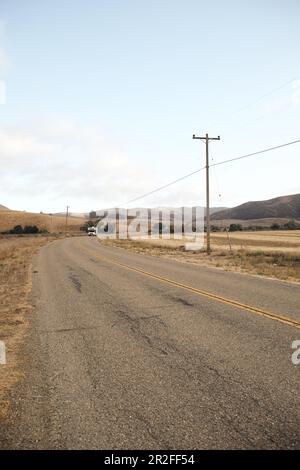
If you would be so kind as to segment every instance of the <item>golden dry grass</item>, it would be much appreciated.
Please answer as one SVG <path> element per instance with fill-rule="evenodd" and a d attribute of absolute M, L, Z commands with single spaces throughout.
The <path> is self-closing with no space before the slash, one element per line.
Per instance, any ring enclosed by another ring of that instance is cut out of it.
<path fill-rule="evenodd" d="M 300 282 L 300 231 L 280 231 L 276 232 L 270 231 L 260 232 L 235 232 L 230 234 L 232 252 L 230 250 L 228 238 L 226 233 L 212 233 L 212 254 L 208 257 L 204 249 L 196 252 L 184 251 L 185 240 L 149 240 L 145 241 L 131 240 L 112 240 L 100 241 L 104 244 L 119 246 L 140 253 L 148 254 L 209 267 L 216 267 L 225 270 L 244 272 L 287 280 Z"/>
<path fill-rule="evenodd" d="M 274 251 L 281 250 L 285 252 L 300 252 L 300 230 L 288 230 L 284 231 L 271 231 L 241 232 L 231 232 L 227 234 L 225 232 L 217 233 L 213 233 L 211 238 L 213 247 L 218 248 L 229 249 L 230 243 L 231 242 L 232 249 L 237 249 L 257 250 L 261 249 L 265 251 Z"/>
<path fill-rule="evenodd" d="M 47 237 L 0 237 L 0 340 L 4 341 L 6 346 L 7 365 L 0 365 L 0 418 L 4 418 L 8 412 L 9 402 L 7 395 L 8 390 L 22 377 L 21 366 L 21 361 L 18 353 L 26 332 L 27 324 L 27 315 L 31 307 L 28 302 L 28 294 L 31 289 L 31 263 L 32 257 L 39 247 L 47 243 L 51 239 Z"/>
<path fill-rule="evenodd" d="M 17 225 L 22 225 L 23 227 L 26 225 L 36 225 L 41 230 L 46 230 L 51 233 L 59 233 L 65 231 L 65 216 L 52 216 L 45 214 L 32 213 L 28 212 L 14 211 L 8 211 L 0 210 L 0 232 L 8 231 Z M 68 231 L 72 232 L 79 231 L 80 227 L 84 224 L 85 220 L 84 218 L 74 217 L 68 217 Z"/>

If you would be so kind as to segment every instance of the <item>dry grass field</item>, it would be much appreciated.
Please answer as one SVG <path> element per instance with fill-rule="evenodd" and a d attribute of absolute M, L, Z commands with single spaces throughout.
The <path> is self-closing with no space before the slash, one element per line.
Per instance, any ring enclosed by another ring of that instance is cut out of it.
<path fill-rule="evenodd" d="M 300 254 L 300 230 L 293 230 L 275 231 L 269 230 L 271 231 L 237 232 L 229 232 L 227 235 L 226 232 L 216 233 L 212 233 L 212 247 L 216 249 L 222 248 L 223 249 L 229 249 L 231 243 L 232 250 L 242 250 L 244 249 L 249 250 L 278 251 L 298 253 Z"/>
<path fill-rule="evenodd" d="M 11 236 L 9 237 L 0 237 L 0 340 L 5 341 L 7 360 L 7 365 L 1 365 L 0 384 L 0 419 L 5 417 L 8 410 L 9 404 L 7 392 L 22 376 L 22 366 L 21 359 L 18 355 L 18 351 L 26 333 L 27 323 L 27 315 L 30 308 L 27 298 L 31 288 L 31 263 L 32 257 L 39 247 L 47 243 L 51 240 L 49 237 L 19 237 Z"/>
<path fill-rule="evenodd" d="M 206 266 L 216 267 L 222 269 L 249 273 L 293 281 L 300 282 L 300 230 L 290 231 L 267 231 L 247 232 L 217 233 L 213 233 L 211 238 L 212 246 L 212 254 L 208 257 L 204 249 L 196 252 L 184 251 L 185 240 L 150 240 L 144 241 L 120 240 L 111 240 L 101 241 L 101 243 L 118 246 L 141 253 L 170 258 L 180 261 Z"/>
<path fill-rule="evenodd" d="M 42 214 L 18 211 L 4 210 L 0 210 L 0 232 L 8 231 L 17 225 L 22 225 L 23 227 L 26 225 L 36 225 L 41 230 L 46 230 L 50 233 L 61 233 L 65 231 L 65 216 L 53 216 L 46 214 Z M 68 219 L 68 231 L 70 232 L 79 231 L 81 226 L 84 224 L 85 220 L 84 218 L 70 216 Z"/>

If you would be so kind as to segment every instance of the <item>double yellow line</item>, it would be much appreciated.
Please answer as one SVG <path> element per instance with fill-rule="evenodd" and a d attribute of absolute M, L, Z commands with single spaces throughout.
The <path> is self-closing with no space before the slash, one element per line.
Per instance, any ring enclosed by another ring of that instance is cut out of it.
<path fill-rule="evenodd" d="M 274 320 L 287 325 L 300 329 L 300 322 L 291 318 L 284 316 L 271 312 L 233 300 L 187 285 L 181 283 L 149 272 L 136 267 L 130 266 L 126 264 L 111 260 L 91 252 L 92 251 L 85 248 L 83 250 L 92 255 L 98 259 L 140 274 L 147 276 L 160 281 L 177 287 L 188 291 L 201 296 L 236 307 L 243 310 L 263 316 L 269 319 Z"/>

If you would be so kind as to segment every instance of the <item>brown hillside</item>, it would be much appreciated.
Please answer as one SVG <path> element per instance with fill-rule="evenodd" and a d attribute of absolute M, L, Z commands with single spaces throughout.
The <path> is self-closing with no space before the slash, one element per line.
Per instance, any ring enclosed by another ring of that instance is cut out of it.
<path fill-rule="evenodd" d="M 236 207 L 222 211 L 212 215 L 212 220 L 231 219 L 236 219 L 245 220 L 252 219 L 273 218 L 300 219 L 300 194 L 296 194 L 294 195 L 285 196 L 263 201 L 258 201 L 248 202 Z"/>
<path fill-rule="evenodd" d="M 45 214 L 30 213 L 30 212 L 13 211 L 9 210 L 5 211 L 3 210 L 0 214 L 0 232 L 8 231 L 17 225 L 22 225 L 23 227 L 26 225 L 36 225 L 41 230 L 46 230 L 53 233 L 63 232 L 65 229 L 65 218 L 60 216 L 52 216 Z M 79 231 L 80 227 L 84 224 L 85 220 L 86 219 L 74 217 L 69 217 L 68 224 L 68 231 Z"/>

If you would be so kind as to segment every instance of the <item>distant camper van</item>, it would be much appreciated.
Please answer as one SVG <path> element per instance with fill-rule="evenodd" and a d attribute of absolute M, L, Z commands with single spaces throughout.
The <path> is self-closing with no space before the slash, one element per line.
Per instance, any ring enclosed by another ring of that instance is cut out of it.
<path fill-rule="evenodd" d="M 88 231 L 88 236 L 96 236 L 96 227 L 92 226 L 94 227 L 88 227 L 87 233 Z"/>

